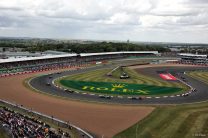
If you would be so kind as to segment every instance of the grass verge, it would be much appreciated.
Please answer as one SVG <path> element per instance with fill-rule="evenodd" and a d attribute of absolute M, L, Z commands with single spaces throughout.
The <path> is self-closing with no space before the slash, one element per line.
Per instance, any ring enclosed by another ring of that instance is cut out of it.
<path fill-rule="evenodd" d="M 199 80 L 203 82 L 208 84 L 208 71 L 204 72 L 206 71 L 195 71 L 191 72 L 186 73 L 191 77 Z"/>
<path fill-rule="evenodd" d="M 136 138 L 189 138 L 204 137 L 208 137 L 208 102 L 203 102 L 203 103 L 176 105 L 170 106 L 159 106 L 148 116 L 139 122 L 127 129 L 114 136 L 114 138 L 125 138 L 129 137 Z M 195 78 L 205 82 L 208 81 L 208 77 L 202 77 L 208 75 L 208 72 L 191 72 L 187 74 Z"/>
<path fill-rule="evenodd" d="M 187 105 L 167 106 L 162 106 L 158 107 L 147 117 L 126 130 L 114 136 L 114 138 L 124 138 L 128 137 L 137 138 L 189 138 L 194 137 L 198 135 L 206 135 L 207 138 L 208 136 L 208 125 L 206 125 L 208 121 L 208 104 L 207 102 L 205 103 L 195 104 L 191 105 Z"/>

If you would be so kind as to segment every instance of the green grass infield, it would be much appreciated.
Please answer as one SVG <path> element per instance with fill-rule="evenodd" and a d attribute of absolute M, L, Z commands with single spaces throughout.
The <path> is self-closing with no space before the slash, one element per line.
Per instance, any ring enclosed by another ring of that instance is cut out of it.
<path fill-rule="evenodd" d="M 74 90 L 78 90 L 81 92 L 88 92 L 98 94 L 125 95 L 144 95 L 142 96 L 149 95 L 154 96 L 161 95 L 159 96 L 165 95 L 180 94 L 188 90 L 189 88 L 185 85 L 177 81 L 165 81 L 161 79 L 152 77 L 145 75 L 139 73 L 134 70 L 128 68 L 124 68 L 124 71 L 131 77 L 128 79 L 120 79 L 120 74 L 122 73 L 120 69 L 117 70 L 112 73 L 112 77 L 107 75 L 111 70 L 112 69 L 104 69 L 92 71 L 84 73 L 76 74 L 64 77 L 55 81 L 56 84 L 60 85 L 65 88 L 68 88 Z"/>
<path fill-rule="evenodd" d="M 60 82 L 63 86 L 79 90 L 84 91 L 97 93 L 106 94 L 110 94 L 129 95 L 150 95 L 167 94 L 174 93 L 182 90 L 181 88 L 171 87 L 167 87 L 151 85 L 139 84 L 120 83 L 104 82 L 100 82 L 82 81 L 64 80 L 60 80 Z"/>
<path fill-rule="evenodd" d="M 190 72 L 187 74 L 193 78 L 197 79 L 203 82 L 208 84 L 208 71 L 192 71 L 194 72 Z"/>

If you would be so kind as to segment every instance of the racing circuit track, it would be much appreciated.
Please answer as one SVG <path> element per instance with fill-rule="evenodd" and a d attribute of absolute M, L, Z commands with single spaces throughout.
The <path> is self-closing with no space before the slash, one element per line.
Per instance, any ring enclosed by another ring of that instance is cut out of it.
<path fill-rule="evenodd" d="M 128 98 L 123 98 L 115 96 L 109 99 L 107 98 L 100 98 L 99 95 L 92 95 L 84 93 L 72 93 L 66 92 L 62 89 L 58 88 L 54 85 L 53 84 L 53 80 L 64 76 L 91 71 L 98 69 L 110 68 L 110 65 L 102 65 L 104 66 L 99 66 L 86 68 L 82 69 L 65 71 L 60 73 L 56 73 L 39 76 L 34 78 L 29 81 L 29 85 L 35 89 L 41 92 L 50 94 L 51 95 L 73 99 L 77 100 L 95 102 L 109 103 L 124 104 L 177 104 L 190 103 L 206 101 L 208 100 L 208 95 L 207 93 L 208 85 L 200 81 L 183 74 L 183 72 L 201 69 L 206 69 L 207 71 L 207 67 L 196 67 L 198 66 L 192 67 L 174 67 L 176 66 L 170 67 L 165 67 L 166 71 L 170 72 L 173 74 L 180 74 L 180 76 L 182 76 L 186 79 L 188 84 L 197 89 L 197 92 L 193 92 L 188 94 L 188 96 L 173 95 L 171 96 L 145 97 L 147 98 L 141 100 L 137 99 L 134 99 L 130 97 Z M 159 69 L 164 69 L 164 67 L 156 68 L 155 67 L 151 67 L 151 69 L 155 71 Z M 50 86 L 46 85 L 49 82 Z"/>

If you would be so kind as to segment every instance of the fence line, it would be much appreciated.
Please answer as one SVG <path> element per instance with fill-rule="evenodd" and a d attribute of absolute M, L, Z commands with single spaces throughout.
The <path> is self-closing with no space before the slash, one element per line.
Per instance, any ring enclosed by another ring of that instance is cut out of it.
<path fill-rule="evenodd" d="M 57 118 L 52 117 L 54 116 L 49 116 L 45 114 L 39 112 L 33 111 L 29 109 L 22 106 L 18 106 L 18 105 L 4 100 L 0 99 L 0 102 L 4 104 L 7 104 L 11 106 L 16 107 L 20 109 L 24 110 L 28 112 L 31 112 L 35 114 L 46 118 L 50 120 L 50 119 L 59 123 L 61 123 L 67 126 L 71 126 L 71 127 L 76 129 L 77 130 L 81 132 L 86 136 L 89 138 L 94 138 L 92 135 L 80 128 L 72 124 L 70 124 L 67 122 L 61 120 Z"/>

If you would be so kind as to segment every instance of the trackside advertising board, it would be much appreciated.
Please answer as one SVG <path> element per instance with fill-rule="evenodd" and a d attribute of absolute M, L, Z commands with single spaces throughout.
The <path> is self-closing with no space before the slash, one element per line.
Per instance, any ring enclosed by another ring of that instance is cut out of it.
<path fill-rule="evenodd" d="M 139 84 L 122 83 L 114 82 L 100 82 L 82 81 L 64 80 L 60 80 L 60 82 L 63 86 L 75 89 L 82 91 L 97 93 L 104 94 L 110 94 L 129 95 L 151 95 L 166 94 L 170 94 L 181 91 L 182 89 L 183 88 L 171 87 L 166 87 L 153 85 Z"/>
<path fill-rule="evenodd" d="M 173 80 L 173 81 L 177 80 L 174 76 L 169 73 L 164 74 L 163 72 L 163 74 L 159 74 L 160 77 L 165 80 Z"/>

